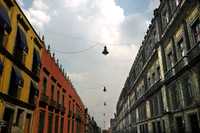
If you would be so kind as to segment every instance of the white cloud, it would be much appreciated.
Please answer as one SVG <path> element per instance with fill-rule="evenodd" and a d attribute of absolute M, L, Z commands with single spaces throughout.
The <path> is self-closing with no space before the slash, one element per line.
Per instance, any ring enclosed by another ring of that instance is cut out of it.
<path fill-rule="evenodd" d="M 65 0 L 65 7 L 68 8 L 74 8 L 78 9 L 81 5 L 86 3 L 88 0 Z"/>
<path fill-rule="evenodd" d="M 25 13 L 27 17 L 31 22 L 34 26 L 36 28 L 43 31 L 44 25 L 49 23 L 49 22 L 51 18 L 51 14 L 47 13 L 49 12 L 48 4 L 43 1 L 45 0 L 34 0 L 31 7 L 29 9 L 25 9 L 24 6 L 23 0 L 18 0 L 18 3 L 22 6 L 23 10 Z"/>
<path fill-rule="evenodd" d="M 49 8 L 47 4 L 46 5 L 45 0 L 33 0 L 32 8 L 34 8 L 38 10 L 47 11 Z"/>
<path fill-rule="evenodd" d="M 150 3 L 148 7 L 150 11 L 151 9 L 151 11 L 158 7 L 160 3 L 160 0 L 150 0 Z"/>

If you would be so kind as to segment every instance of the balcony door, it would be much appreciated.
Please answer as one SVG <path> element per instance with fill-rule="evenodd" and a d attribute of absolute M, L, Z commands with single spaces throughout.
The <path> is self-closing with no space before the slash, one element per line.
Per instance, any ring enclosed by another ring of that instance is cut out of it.
<path fill-rule="evenodd" d="M 2 128 L 1 133 L 11 133 L 11 130 L 13 125 L 14 111 L 13 109 L 9 108 L 5 108 L 4 115 L 3 114 L 3 119 L 6 123 L 6 126 Z"/>

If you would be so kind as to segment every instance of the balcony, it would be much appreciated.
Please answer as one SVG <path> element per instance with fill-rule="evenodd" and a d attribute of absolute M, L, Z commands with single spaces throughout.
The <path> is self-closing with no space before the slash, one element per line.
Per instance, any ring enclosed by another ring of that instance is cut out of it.
<path fill-rule="evenodd" d="M 64 113 L 65 112 L 65 108 L 64 105 L 60 104 L 60 108 L 59 106 L 60 111 Z"/>
<path fill-rule="evenodd" d="M 15 48 L 14 55 L 16 61 L 22 63 L 20 64 L 25 65 L 25 61 L 26 53 L 23 51 L 17 48 Z"/>
<path fill-rule="evenodd" d="M 184 67 L 188 65 L 188 60 L 187 56 L 185 56 L 182 58 L 175 64 L 174 69 L 176 74 L 184 69 Z"/>
<path fill-rule="evenodd" d="M 45 96 L 47 95 L 43 93 L 40 98 L 40 101 L 46 104 L 48 104 L 48 98 L 49 100 L 48 96 Z"/>
<path fill-rule="evenodd" d="M 68 118 L 70 118 L 72 116 L 72 112 L 69 110 L 68 114 Z"/>
<path fill-rule="evenodd" d="M 76 116 L 76 120 L 79 121 L 81 121 L 81 117 L 80 114 L 77 114 Z"/>
<path fill-rule="evenodd" d="M 165 75 L 165 80 L 169 80 L 171 78 L 175 75 L 175 70 L 176 69 L 172 68 L 166 72 Z"/>
<path fill-rule="evenodd" d="M 189 64 L 193 64 L 197 62 L 200 56 L 200 41 L 199 43 L 194 46 L 194 47 L 189 50 L 187 56 L 188 56 Z"/>
<path fill-rule="evenodd" d="M 36 67 L 33 67 L 32 71 L 35 76 L 39 77 L 40 75 L 40 67 L 38 66 L 39 67 L 34 68 Z"/>
<path fill-rule="evenodd" d="M 64 105 L 57 102 L 56 105 L 56 109 L 63 113 L 65 112 L 65 108 Z"/>
<path fill-rule="evenodd" d="M 37 101 L 36 100 L 35 96 L 33 96 L 33 97 L 29 99 L 29 103 L 34 106 L 36 106 Z"/>
<path fill-rule="evenodd" d="M 58 111 L 61 105 L 57 102 L 56 104 L 56 108 Z"/>
<path fill-rule="evenodd" d="M 49 102 L 49 106 L 56 108 L 57 106 L 57 104 L 55 100 L 54 99 L 50 99 Z"/>

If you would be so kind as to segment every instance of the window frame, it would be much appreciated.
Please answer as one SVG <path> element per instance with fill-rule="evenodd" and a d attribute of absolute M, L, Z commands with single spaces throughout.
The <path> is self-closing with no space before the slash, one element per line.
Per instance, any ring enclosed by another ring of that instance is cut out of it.
<path fill-rule="evenodd" d="M 192 32 L 192 36 L 194 44 L 194 45 L 200 43 L 200 23 L 200 19 L 198 16 L 193 22 L 190 27 Z M 197 32 L 193 30 L 196 30 L 196 26 L 195 26 L 197 22 L 199 23 L 196 25 L 199 25 L 198 28 L 199 26 L 199 33 L 197 33 L 198 35 L 196 36 L 199 36 L 199 40 L 196 39 L 195 32 Z"/>

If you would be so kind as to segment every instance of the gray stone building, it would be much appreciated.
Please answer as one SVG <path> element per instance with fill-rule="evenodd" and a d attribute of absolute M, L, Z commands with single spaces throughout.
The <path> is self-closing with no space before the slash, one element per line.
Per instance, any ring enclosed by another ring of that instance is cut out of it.
<path fill-rule="evenodd" d="M 144 40 L 139 50 L 118 100 L 115 122 L 113 133 L 200 133 L 200 0 L 160 0 L 160 4 L 158 8 L 154 10 L 154 16 L 144 38 Z"/>

